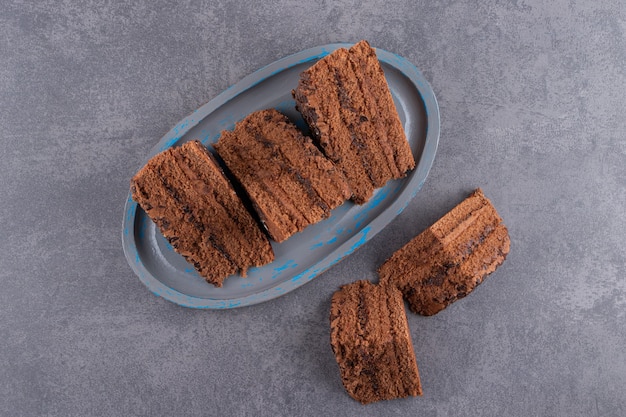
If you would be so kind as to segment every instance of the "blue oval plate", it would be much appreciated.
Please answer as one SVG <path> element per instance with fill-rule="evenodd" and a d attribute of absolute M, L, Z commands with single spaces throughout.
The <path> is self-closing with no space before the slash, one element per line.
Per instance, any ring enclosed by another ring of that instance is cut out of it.
<path fill-rule="evenodd" d="M 377 190 L 369 202 L 361 206 L 348 202 L 334 210 L 330 218 L 309 227 L 280 244 L 272 242 L 276 257 L 273 263 L 257 268 L 251 268 L 246 279 L 236 275 L 226 278 L 223 287 L 217 288 L 205 282 L 185 260 L 174 251 L 142 209 L 128 195 L 123 223 L 123 247 L 128 262 L 143 283 L 155 294 L 180 305 L 195 308 L 220 309 L 251 305 L 275 298 L 293 290 L 311 280 L 353 252 L 381 230 L 406 207 L 423 185 L 433 162 L 438 144 L 440 123 L 438 104 L 431 87 L 415 66 L 402 57 L 377 48 L 377 55 L 382 65 L 401 120 L 417 163 L 416 168 L 403 179 L 391 181 L 384 187 Z M 334 50 L 352 44 L 331 44 L 305 50 L 277 61 L 249 75 L 185 118 L 166 134 L 151 151 L 146 160 L 166 149 L 197 138 L 213 152 L 212 145 L 218 140 L 221 131 L 233 129 L 235 123 L 254 111 L 273 107 L 285 114 L 301 128 L 307 130 L 291 96 L 291 90 L 296 87 L 301 72 Z"/>

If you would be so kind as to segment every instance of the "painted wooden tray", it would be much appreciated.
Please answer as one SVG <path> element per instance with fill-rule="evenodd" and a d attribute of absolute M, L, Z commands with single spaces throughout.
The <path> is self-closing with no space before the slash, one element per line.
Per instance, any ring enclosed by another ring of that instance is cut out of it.
<path fill-rule="evenodd" d="M 361 206 L 348 202 L 334 210 L 330 218 L 309 227 L 280 244 L 272 243 L 276 258 L 271 264 L 258 268 L 251 268 L 246 279 L 235 275 L 226 279 L 223 287 L 217 288 L 205 282 L 185 260 L 173 250 L 154 224 L 130 197 L 126 201 L 122 236 L 124 252 L 130 265 L 139 278 L 154 294 L 186 307 L 214 309 L 246 306 L 273 299 L 295 289 L 318 276 L 327 269 L 352 253 L 381 230 L 406 207 L 425 182 L 437 150 L 440 122 L 438 105 L 431 87 L 415 66 L 402 57 L 377 48 L 377 55 L 381 63 L 417 164 L 416 168 L 405 178 L 391 181 L 384 187 L 377 190 L 369 202 Z M 320 59 L 340 47 L 350 47 L 352 44 L 331 44 L 305 50 L 277 61 L 249 75 L 182 120 L 160 140 L 147 156 L 146 160 L 169 147 L 176 146 L 193 139 L 198 139 L 211 150 L 223 130 L 233 128 L 235 123 L 254 111 L 276 107 L 305 131 L 305 124 L 295 107 L 290 91 L 296 87 L 300 73 Z"/>

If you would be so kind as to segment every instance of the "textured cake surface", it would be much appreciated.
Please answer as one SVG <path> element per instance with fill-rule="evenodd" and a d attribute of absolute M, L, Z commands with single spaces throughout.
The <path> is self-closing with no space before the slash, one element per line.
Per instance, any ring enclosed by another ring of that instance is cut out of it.
<path fill-rule="evenodd" d="M 425 315 L 434 315 L 453 302 L 467 295 L 504 261 L 510 249 L 510 240 L 507 229 L 493 206 L 480 189 L 476 189 L 471 195 L 423 232 L 417 236 L 390 257 L 379 269 L 380 284 L 394 284 L 401 290 L 412 311 Z"/>
<path fill-rule="evenodd" d="M 269 241 L 249 212 L 248 212 L 208 150 L 199 141 L 192 141 L 176 148 L 171 148 L 153 157 L 131 180 L 132 197 L 155 223 L 176 252 L 186 258 L 207 281 L 219 287 L 227 277 L 238 272 L 245 277 L 248 267 L 265 265 L 275 258 Z"/>
<path fill-rule="evenodd" d="M 366 202 L 372 195 L 375 188 L 382 187 L 389 180 L 403 177 L 416 165 L 384 74 L 375 52 L 366 41 L 361 41 L 349 49 L 341 48 L 322 59 L 301 74 L 298 86 L 293 92 L 297 107 L 326 155 L 341 167 L 352 190 L 352 200 L 359 204 Z"/>
<path fill-rule="evenodd" d="M 401 293 L 395 286 L 381 286 L 362 280 L 344 286 L 332 296 L 330 316 L 331 346 L 339 366 L 343 385 L 351 397 L 364 404 L 382 400 L 421 395 L 422 393 L 418 370 Z"/>
<path fill-rule="evenodd" d="M 350 197 L 350 189 L 341 171 L 315 147 L 310 138 L 303 135 L 287 117 L 272 108 L 253 113 L 237 124 L 233 131 L 223 131 L 219 140 L 214 146 L 228 168 L 243 186 L 272 238 L 278 242 L 283 241 L 293 234 L 329 216 L 332 209 L 340 205 Z"/>

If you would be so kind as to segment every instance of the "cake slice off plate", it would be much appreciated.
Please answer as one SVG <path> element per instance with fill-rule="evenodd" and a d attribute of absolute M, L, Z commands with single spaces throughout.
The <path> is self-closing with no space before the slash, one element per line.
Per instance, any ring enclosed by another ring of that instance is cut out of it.
<path fill-rule="evenodd" d="M 380 284 L 397 286 L 402 292 L 412 311 L 424 315 L 434 315 L 455 301 L 467 295 L 501 264 L 503 263 L 510 249 L 510 240 L 507 229 L 498 213 L 479 188 L 467 198 L 431 226 L 393 254 L 379 269 Z"/>
<path fill-rule="evenodd" d="M 418 370 L 401 292 L 395 287 L 376 285 L 364 280 L 342 286 L 332 297 L 330 314 L 331 346 L 338 364 L 343 384 L 348 394 L 356 400 L 364 404 L 377 401 L 421 395 L 422 391 Z"/>

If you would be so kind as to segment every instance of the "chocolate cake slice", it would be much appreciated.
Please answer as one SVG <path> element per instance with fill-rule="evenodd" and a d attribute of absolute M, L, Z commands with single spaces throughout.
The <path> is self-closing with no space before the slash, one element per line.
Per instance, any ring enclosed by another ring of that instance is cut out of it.
<path fill-rule="evenodd" d="M 435 314 L 453 302 L 467 295 L 504 261 L 510 249 L 510 241 L 507 229 L 493 206 L 479 188 L 467 198 L 430 227 L 413 239 L 389 258 L 379 269 L 380 282 L 384 285 L 389 284 L 396 285 L 402 292 L 412 311 L 427 316 Z"/>
<path fill-rule="evenodd" d="M 180 147 L 168 149 L 152 158 L 131 180 L 132 197 L 155 223 L 177 253 L 185 257 L 208 282 L 220 288 L 226 277 L 238 272 L 245 277 L 248 266 L 260 266 L 271 262 L 275 257 L 269 241 L 249 212 L 248 212 L 208 150 L 199 141 L 190 141 Z"/>
<path fill-rule="evenodd" d="M 365 280 L 360 280 L 342 287 L 332 296 L 330 316 L 331 345 L 339 367 L 343 384 L 350 396 L 364 404 L 384 400 L 421 395 L 422 391 L 418 370 L 401 293 L 396 287 L 375 285 Z"/>
<path fill-rule="evenodd" d="M 292 92 L 299 110 L 325 154 L 342 169 L 352 190 L 352 200 L 359 204 L 365 203 L 372 195 L 375 188 L 382 187 L 389 180 L 403 177 L 416 166 L 382 68 L 372 47 L 364 40 L 348 49 L 340 48 L 322 59 L 301 74 L 297 88 Z"/>
<path fill-rule="evenodd" d="M 252 113 L 236 125 L 233 131 L 223 131 L 219 140 L 214 146 L 228 168 L 245 189 L 271 237 L 278 242 L 283 241 L 293 234 L 329 216 L 332 209 L 340 205 L 350 197 L 350 191 L 342 172 L 315 147 L 310 138 L 303 135 L 287 117 L 272 108 Z"/>

